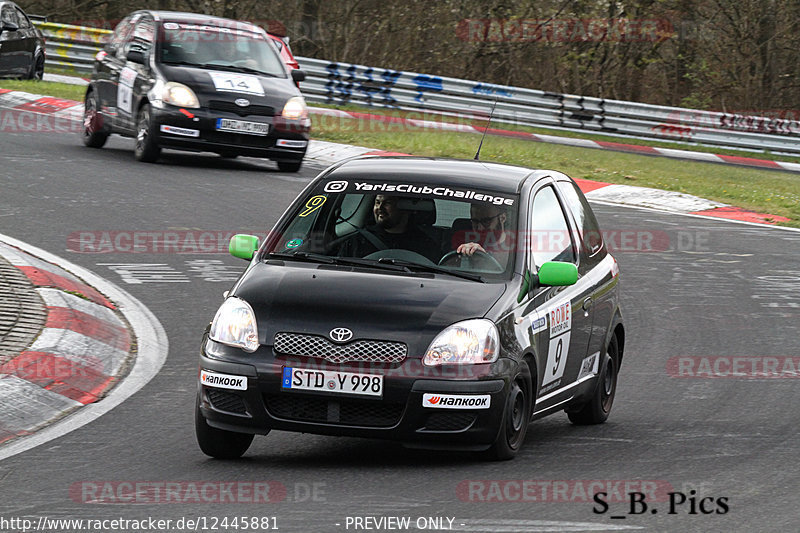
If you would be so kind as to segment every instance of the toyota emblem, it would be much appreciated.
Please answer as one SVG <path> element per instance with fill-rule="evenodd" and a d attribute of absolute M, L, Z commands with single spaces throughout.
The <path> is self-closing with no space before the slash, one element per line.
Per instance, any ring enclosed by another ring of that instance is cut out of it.
<path fill-rule="evenodd" d="M 332 329 L 329 334 L 331 339 L 335 342 L 339 342 L 340 343 L 349 341 L 353 336 L 353 332 L 347 328 L 340 327 Z"/>
<path fill-rule="evenodd" d="M 243 98 L 239 98 L 234 101 L 234 102 L 237 106 L 242 107 L 246 107 L 250 105 L 250 101 L 247 99 Z"/>

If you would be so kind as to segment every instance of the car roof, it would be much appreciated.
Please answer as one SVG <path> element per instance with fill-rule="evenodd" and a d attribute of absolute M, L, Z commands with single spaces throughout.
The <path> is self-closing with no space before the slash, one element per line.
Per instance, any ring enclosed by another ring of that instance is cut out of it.
<path fill-rule="evenodd" d="M 222 26 L 227 28 L 251 31 L 261 33 L 261 28 L 250 23 L 221 17 L 197 13 L 172 11 L 143 10 L 142 13 L 147 13 L 164 22 L 172 22 L 196 24 L 201 24 L 213 26 Z"/>
<path fill-rule="evenodd" d="M 526 178 L 537 171 L 533 169 L 505 164 L 481 161 L 420 157 L 365 156 L 349 160 L 339 165 L 324 177 L 333 179 L 350 178 L 374 180 L 379 179 L 400 180 L 431 185 L 441 185 L 464 186 L 492 190 L 508 194 L 518 194 Z"/>

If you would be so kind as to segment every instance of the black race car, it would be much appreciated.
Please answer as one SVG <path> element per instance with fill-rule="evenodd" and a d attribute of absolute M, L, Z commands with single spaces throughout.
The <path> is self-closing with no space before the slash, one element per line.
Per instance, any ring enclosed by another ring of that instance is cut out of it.
<path fill-rule="evenodd" d="M 366 157 L 337 164 L 320 174 L 295 200 L 260 246 L 256 236 L 238 235 L 231 240 L 231 254 L 252 261 L 217 312 L 202 341 L 195 429 L 201 449 L 212 457 L 233 458 L 245 453 L 255 434 L 266 434 L 272 429 L 321 434 L 394 439 L 409 446 L 481 451 L 493 459 L 509 459 L 522 447 L 529 421 L 563 410 L 574 424 L 604 423 L 612 407 L 625 340 L 619 297 L 617 262 L 606 250 L 593 212 L 575 183 L 563 173 L 475 161 Z"/>
<path fill-rule="evenodd" d="M 0 1 L 0 77 L 7 77 L 33 79 L 42 80 L 46 56 L 45 39 L 40 30 L 34 26 L 29 16 L 13 2 Z"/>
<path fill-rule="evenodd" d="M 198 14 L 155 11 L 136 11 L 122 20 L 105 48 L 97 54 L 92 77 L 86 92 L 83 141 L 89 147 L 102 147 L 111 133 L 135 137 L 135 158 L 149 163 L 157 160 L 162 148 L 216 152 L 225 158 L 242 155 L 274 159 L 282 171 L 297 172 L 307 149 L 310 124 L 306 104 L 295 84 L 305 78 L 300 70 L 289 71 L 264 30 L 252 24 Z"/>

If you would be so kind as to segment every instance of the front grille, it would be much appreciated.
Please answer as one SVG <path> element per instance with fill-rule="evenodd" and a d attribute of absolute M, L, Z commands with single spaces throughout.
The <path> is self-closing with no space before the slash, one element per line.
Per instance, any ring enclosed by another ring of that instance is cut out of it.
<path fill-rule="evenodd" d="M 460 431 L 468 428 L 475 422 L 476 415 L 469 413 L 431 413 L 428 417 L 423 431 Z"/>
<path fill-rule="evenodd" d="M 232 113 L 241 116 L 274 116 L 275 112 L 274 108 L 270 106 L 258 105 L 250 105 L 246 107 L 241 107 L 232 102 L 214 100 L 210 100 L 208 106 L 211 111 L 216 111 Z"/>
<path fill-rule="evenodd" d="M 242 415 L 247 414 L 246 406 L 241 396 L 222 390 L 210 388 L 206 388 L 207 397 L 215 409 Z"/>
<path fill-rule="evenodd" d="M 353 426 L 380 427 L 390 427 L 395 425 L 399 422 L 404 408 L 403 404 L 370 401 L 303 397 L 288 393 L 277 395 L 265 395 L 264 399 L 267 410 L 273 417 L 289 420 Z"/>
<path fill-rule="evenodd" d="M 286 355 L 321 358 L 333 363 L 339 364 L 349 362 L 386 363 L 399 363 L 406 359 L 407 347 L 404 343 L 372 340 L 359 340 L 341 345 L 336 344 L 321 336 L 281 332 L 276 334 L 274 344 L 275 352 Z"/>

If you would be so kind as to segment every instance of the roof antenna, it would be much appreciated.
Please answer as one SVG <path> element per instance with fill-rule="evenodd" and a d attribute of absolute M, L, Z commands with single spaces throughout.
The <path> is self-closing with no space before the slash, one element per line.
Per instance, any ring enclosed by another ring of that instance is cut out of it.
<path fill-rule="evenodd" d="M 496 106 L 498 100 L 496 99 L 494 103 L 488 120 L 480 142 L 479 147 L 475 155 L 474 160 L 479 160 L 479 156 L 481 148 L 490 124 L 495 110 Z"/>

